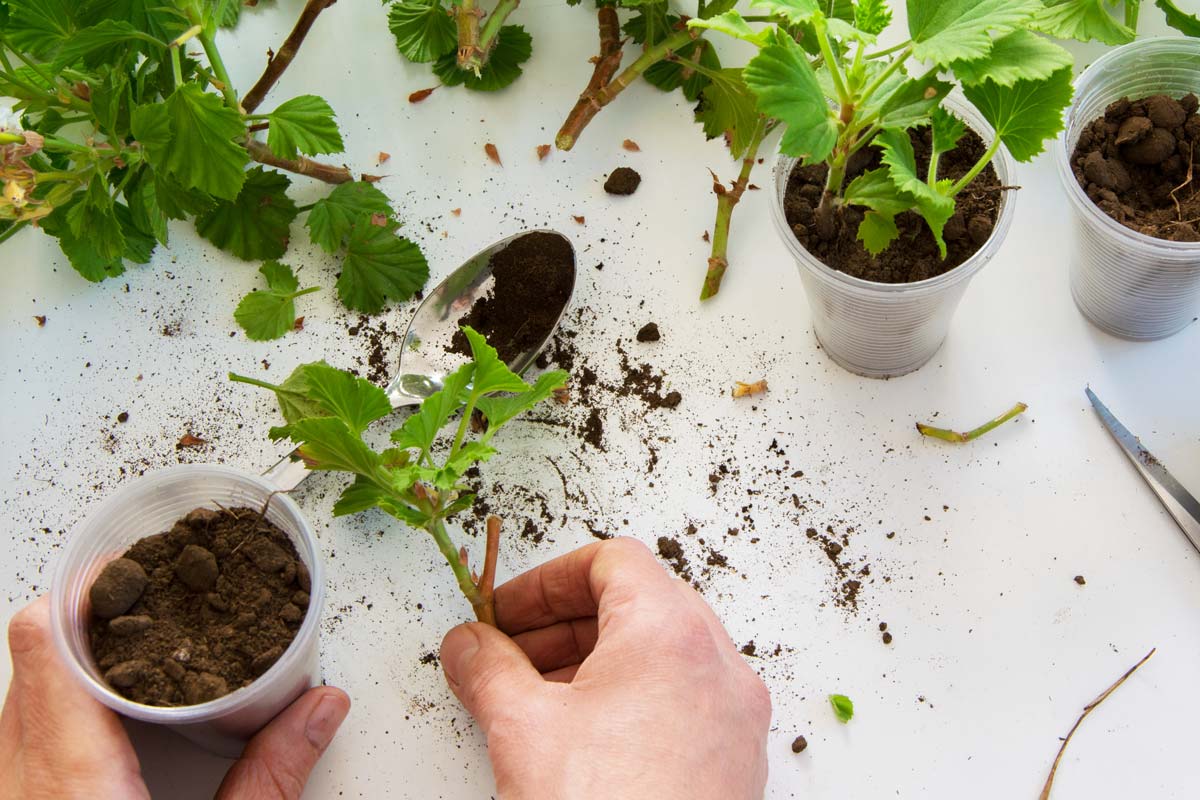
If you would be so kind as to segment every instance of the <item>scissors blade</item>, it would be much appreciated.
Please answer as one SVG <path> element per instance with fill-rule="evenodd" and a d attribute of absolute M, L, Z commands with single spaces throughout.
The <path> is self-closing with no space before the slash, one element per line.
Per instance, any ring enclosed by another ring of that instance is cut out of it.
<path fill-rule="evenodd" d="M 1200 502 L 1183 487 L 1169 472 L 1120 421 L 1116 419 L 1090 388 L 1086 388 L 1086 393 L 1095 410 L 1108 430 L 1178 524 L 1195 548 L 1200 553 Z"/>

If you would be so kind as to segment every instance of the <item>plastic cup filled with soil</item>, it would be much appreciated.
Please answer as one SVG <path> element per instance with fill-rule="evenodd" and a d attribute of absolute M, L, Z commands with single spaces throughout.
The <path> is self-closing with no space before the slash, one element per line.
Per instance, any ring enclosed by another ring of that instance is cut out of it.
<path fill-rule="evenodd" d="M 1200 174 L 1200 118 L 1197 97 L 1200 87 L 1200 42 L 1192 37 L 1142 40 L 1110 51 L 1092 64 L 1077 78 L 1074 102 L 1066 117 L 1066 134 L 1055 148 L 1055 159 L 1073 210 L 1076 238 L 1071 260 L 1071 288 L 1076 304 L 1088 319 L 1111 334 L 1144 341 L 1169 336 L 1191 323 L 1200 308 Z"/>
<path fill-rule="evenodd" d="M 127 717 L 168 726 L 216 754 L 236 757 L 248 739 L 304 691 L 320 682 L 318 626 L 323 596 L 323 574 L 313 533 L 294 502 L 261 478 L 219 465 L 184 465 L 149 474 L 121 488 L 92 511 L 76 529 L 57 566 L 52 589 L 52 621 L 56 643 L 65 662 L 94 698 Z"/>
<path fill-rule="evenodd" d="M 1015 211 L 1015 193 L 1010 190 L 1015 169 L 1007 149 L 1002 148 L 959 197 L 954 216 L 944 225 L 945 258 L 924 219 L 909 210 L 896 216 L 897 242 L 876 256 L 868 252 L 858 236 L 863 210 L 846 204 L 829 219 L 817 218 L 828 171 L 824 163 L 804 166 L 796 159 L 780 155 L 775 164 L 772 214 L 781 237 L 797 263 L 811 310 L 815 335 L 828 355 L 843 368 L 865 377 L 888 378 L 914 371 L 930 360 L 943 343 L 956 308 L 971 279 L 991 260 L 1003 243 Z M 993 130 L 974 107 L 953 93 L 943 106 L 966 124 L 966 132 L 953 151 L 943 154 L 938 164 L 939 178 L 956 180 L 965 176 L 993 139 Z M 861 149 L 847 164 L 846 182 L 881 166 L 881 153 L 873 146 Z M 927 172 L 932 140 L 928 127 L 914 128 L 909 134 L 919 174 Z"/>

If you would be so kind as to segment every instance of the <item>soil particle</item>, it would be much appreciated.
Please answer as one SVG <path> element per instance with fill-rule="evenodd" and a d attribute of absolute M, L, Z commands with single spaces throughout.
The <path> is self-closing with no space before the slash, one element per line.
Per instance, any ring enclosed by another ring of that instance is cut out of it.
<path fill-rule="evenodd" d="M 659 341 L 661 337 L 659 329 L 656 323 L 650 322 L 641 328 L 636 335 L 636 340 L 641 343 L 655 342 Z"/>
<path fill-rule="evenodd" d="M 1081 586 L 1085 585 L 1086 583 L 1085 577 L 1081 575 L 1077 575 L 1073 579 L 1075 583 Z"/>
<path fill-rule="evenodd" d="M 800 244 L 828 266 L 858 278 L 883 283 L 903 283 L 924 280 L 950 271 L 974 255 L 990 236 L 998 217 L 1003 193 L 999 179 L 990 163 L 957 198 L 956 214 L 947 224 L 944 234 L 948 256 L 942 260 L 937 243 L 924 219 L 909 211 L 895 217 L 900 234 L 896 243 L 878 256 L 871 256 L 858 238 L 858 227 L 863 218 L 863 209 L 849 206 L 836 210 L 826 224 L 816 217 L 828 172 L 824 163 L 805 167 L 797 164 L 790 175 L 784 199 L 785 216 Z M 966 174 L 987 149 L 977 134 L 969 130 L 956 148 L 939 159 L 939 179 L 958 179 Z M 910 131 L 919 174 L 927 173 L 932 141 L 930 129 L 923 128 Z M 869 147 L 849 163 L 846 184 L 862 173 L 882 166 L 880 151 Z"/>
<path fill-rule="evenodd" d="M 141 564 L 128 558 L 118 558 L 105 566 L 91 587 L 89 595 L 92 607 L 92 612 L 96 617 L 107 620 L 123 615 L 138 601 L 147 585 L 149 579 Z"/>
<path fill-rule="evenodd" d="M 495 283 L 490 294 L 477 300 L 460 324 L 471 327 L 483 335 L 506 363 L 511 363 L 518 355 L 537 348 L 557 323 L 562 310 L 570 299 L 574 281 L 574 255 L 570 242 L 560 235 L 543 232 L 532 232 L 516 239 L 492 257 L 490 262 Z M 469 355 L 471 346 L 460 330 L 452 340 L 449 351 Z"/>
<path fill-rule="evenodd" d="M 610 174 L 604 185 L 605 191 L 610 194 L 627 196 L 633 194 L 640 185 L 641 175 L 630 167 L 619 167 Z"/>
<path fill-rule="evenodd" d="M 806 738 L 801 735 L 794 739 L 791 745 L 791 749 L 793 753 L 798 754 L 806 750 L 808 745 Z"/>
<path fill-rule="evenodd" d="M 106 567 L 92 587 L 92 597 L 114 597 L 110 585 L 115 575 L 126 594 L 106 611 L 124 604 L 137 587 L 133 602 L 110 619 L 101 614 L 93 598 L 94 618 L 89 631 L 92 652 L 107 681 L 126 698 L 153 706 L 175 706 L 207 702 L 244 686 L 271 666 L 290 644 L 307 608 L 310 581 L 289 538 L 255 509 L 237 508 L 226 511 L 196 510 L 167 530 L 138 540 L 119 561 L 133 566 Z"/>
<path fill-rule="evenodd" d="M 893 640 L 893 635 L 889 632 L 884 632 L 882 635 L 882 640 L 885 645 L 890 645 Z"/>
<path fill-rule="evenodd" d="M 751 640 L 743 646 L 740 651 L 743 655 L 752 657 L 756 655 L 756 643 L 752 640 Z"/>
<path fill-rule="evenodd" d="M 670 537 L 660 536 L 657 540 L 657 546 L 659 555 L 670 567 L 676 575 L 690 582 L 692 577 L 688 559 L 683 553 L 683 549 L 678 540 Z"/>
<path fill-rule="evenodd" d="M 1128 228 L 1156 238 L 1185 242 L 1200 241 L 1200 202 L 1193 179 L 1195 151 L 1200 141 L 1200 117 L 1196 113 L 1199 102 L 1195 95 L 1189 94 L 1179 100 L 1163 95 L 1155 95 L 1138 100 L 1122 99 L 1110 104 L 1103 116 L 1090 123 L 1081 133 L 1071 160 L 1074 175 L 1080 186 L 1101 211 Z"/>
<path fill-rule="evenodd" d="M 125 423 L 129 420 L 129 416 L 130 416 L 128 412 L 122 412 L 117 415 L 117 421 L 120 423 Z"/>

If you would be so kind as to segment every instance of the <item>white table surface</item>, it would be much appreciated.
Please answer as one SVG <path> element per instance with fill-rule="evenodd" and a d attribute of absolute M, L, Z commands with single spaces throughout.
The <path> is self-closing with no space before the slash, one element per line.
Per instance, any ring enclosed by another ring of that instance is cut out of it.
<path fill-rule="evenodd" d="M 834 366 L 816 346 L 797 274 L 768 219 L 766 192 L 749 192 L 736 214 L 728 275 L 718 300 L 696 303 L 714 209 L 707 166 L 730 178 L 735 169 L 718 142 L 705 142 L 682 98 L 638 84 L 595 120 L 574 151 L 538 163 L 532 151 L 554 133 L 589 73 L 596 35 L 592 10 L 530 2 L 514 18 L 533 32 L 536 50 L 522 81 L 498 96 L 443 89 L 418 106 L 406 102 L 409 92 L 435 83 L 426 69 L 398 58 L 378 2 L 345 0 L 327 11 L 272 98 L 313 91 L 330 99 L 342 123 L 352 168 L 389 175 L 383 185 L 428 255 L 435 281 L 484 244 L 526 226 L 553 225 L 571 234 L 581 254 L 576 306 L 590 308 L 579 342 L 593 368 L 618 378 L 614 341 L 654 319 L 665 338 L 643 354 L 685 397 L 678 410 L 643 414 L 634 400 L 609 408 L 604 455 L 545 425 L 515 426 L 486 475 L 539 488 L 560 520 L 540 545 L 508 538 L 501 548 L 500 579 L 593 540 L 586 522 L 653 543 L 661 534 L 679 538 L 693 565 L 704 565 L 703 537 L 731 562 L 700 582 L 739 645 L 753 639 L 762 657 L 751 659 L 773 692 L 770 798 L 1035 797 L 1064 734 L 1084 705 L 1153 646 L 1159 653 L 1082 726 L 1060 768 L 1055 798 L 1194 797 L 1200 776 L 1193 729 L 1200 712 L 1200 559 L 1096 420 L 1082 393 L 1089 383 L 1186 485 L 1200 491 L 1200 325 L 1162 342 L 1134 344 L 1109 337 L 1086 323 L 1070 301 L 1066 267 L 1071 247 L 1067 204 L 1048 156 L 1020 167 L 1017 223 L 999 255 L 970 286 L 944 349 L 918 373 L 886 383 L 858 378 Z M 0 622 L 46 588 L 58 551 L 89 506 L 144 469 L 209 459 L 259 471 L 283 451 L 265 438 L 277 412 L 264 394 L 225 383 L 228 368 L 278 380 L 297 363 L 323 357 L 340 366 L 360 366 L 368 344 L 344 333 L 352 321 L 328 290 L 302 300 L 306 330 L 263 345 L 232 335 L 235 299 L 258 283 L 255 267 L 222 255 L 177 224 L 171 250 L 97 287 L 76 276 L 48 237 L 28 231 L 4 246 L 0 274 L 0 448 L 3 467 Z M 328 510 L 344 478 L 318 475 L 296 494 L 322 540 L 330 577 L 322 642 L 325 679 L 348 690 L 356 705 L 315 772 L 305 797 L 487 797 L 493 789 L 483 738 L 445 686 L 439 668 L 419 662 L 468 611 L 430 541 L 379 514 L 332 520 Z M 210 797 L 227 764 L 159 730 L 137 728 L 133 733 L 156 798 Z M 257 76 L 266 45 L 281 42 L 301 2 L 284 0 L 247 15 L 226 57 L 243 88 Z M 828 524 L 856 529 L 844 556 L 873 568 L 855 614 L 834 605 L 829 561 L 802 531 Z M 1031 405 L 1027 415 L 965 448 L 920 439 L 916 419 L 969 427 L 1021 399 Z M 311 247 L 298 222 L 288 261 L 329 287 L 337 266 Z M 645 181 L 631 199 L 611 199 L 600 189 L 604 174 L 621 163 L 639 168 Z M 851 695 L 858 711 L 849 726 L 835 721 L 825 696 L 831 691 Z M 730 384 L 766 377 L 766 398 L 733 402 Z M 590 509 L 566 499 L 546 456 L 562 466 L 568 484 L 591 497 Z M 740 472 L 712 495 L 706 476 L 723 461 Z M 177 454 L 175 442 L 188 430 L 212 443 L 201 452 Z M 774 438 L 802 479 L 775 476 L 783 458 L 766 450 Z M 660 438 L 658 470 L 646 476 L 646 435 Z M 412 305 L 386 311 L 385 321 L 403 328 Z M 504 168 L 486 162 L 483 143 L 498 145 Z M 510 531 L 533 509 L 509 508 Z M 897 637 L 890 647 L 879 641 L 881 619 Z M 798 733 L 810 743 L 798 757 L 788 747 Z M 1156 10 L 1147 8 L 1143 30 L 1160 27 Z M 641 154 L 621 150 L 625 137 L 641 143 Z M 324 191 L 297 180 L 301 198 Z M 740 519 L 750 503 L 753 531 Z M 793 491 L 811 510 L 795 511 Z"/>

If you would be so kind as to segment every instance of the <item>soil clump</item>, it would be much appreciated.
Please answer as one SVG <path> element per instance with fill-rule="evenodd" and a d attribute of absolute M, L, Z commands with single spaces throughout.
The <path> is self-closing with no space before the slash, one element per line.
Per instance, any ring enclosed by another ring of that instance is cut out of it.
<path fill-rule="evenodd" d="M 604 185 L 605 191 L 610 194 L 625 196 L 633 194 L 641 183 L 641 175 L 630 167 L 618 167 L 610 174 Z"/>

